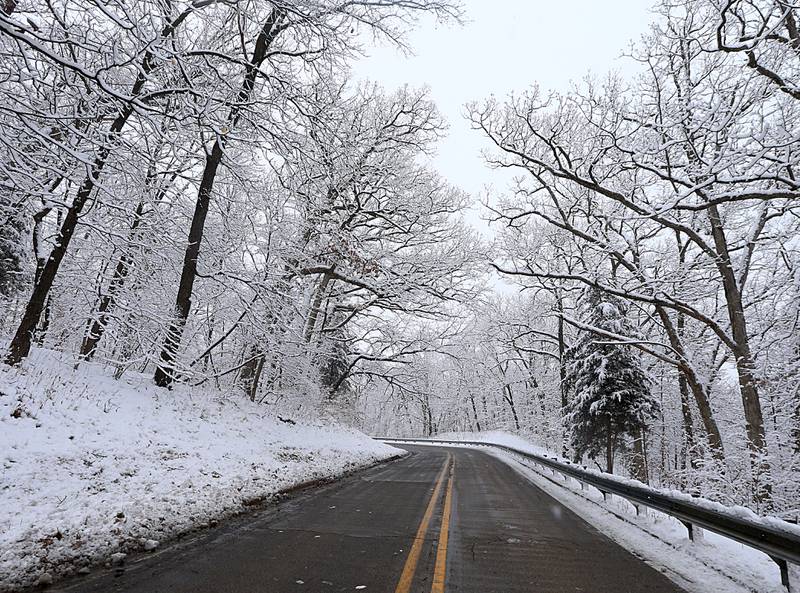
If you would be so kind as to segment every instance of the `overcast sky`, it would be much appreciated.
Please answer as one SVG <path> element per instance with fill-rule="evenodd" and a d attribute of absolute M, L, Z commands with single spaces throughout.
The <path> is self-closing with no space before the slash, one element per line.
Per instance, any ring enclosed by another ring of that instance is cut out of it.
<path fill-rule="evenodd" d="M 464 0 L 467 21 L 464 26 L 438 26 L 431 20 L 424 20 L 408 39 L 416 54 L 408 57 L 388 46 L 369 48 L 369 56 L 354 65 L 354 75 L 377 81 L 389 91 L 406 84 L 414 86 L 428 85 L 439 108 L 450 124 L 450 135 L 440 146 L 436 166 L 447 179 L 478 197 L 488 183 L 496 189 L 502 191 L 505 181 L 483 165 L 479 152 L 485 143 L 463 118 L 464 103 L 495 95 L 500 98 L 515 90 L 523 90 L 536 81 L 543 89 L 568 90 L 571 81 L 579 81 L 589 72 L 600 75 L 612 70 L 631 73 L 632 67 L 621 55 L 631 42 L 645 32 L 652 17 L 649 10 L 655 0 Z"/>

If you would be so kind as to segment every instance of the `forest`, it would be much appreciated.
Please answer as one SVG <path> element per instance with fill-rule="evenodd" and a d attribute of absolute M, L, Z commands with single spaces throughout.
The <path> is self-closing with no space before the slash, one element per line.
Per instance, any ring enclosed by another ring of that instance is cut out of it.
<path fill-rule="evenodd" d="M 407 36 L 424 18 L 455 27 L 466 17 L 458 3 L 442 0 L 1 0 L 0 16 L 0 291 L 3 362 L 12 367 L 41 364 L 41 352 L 55 352 L 75 368 L 92 365 L 110 377 L 146 376 L 159 388 L 190 384 L 291 414 L 317 414 L 357 425 L 368 434 L 406 436 L 499 430 L 520 434 L 543 448 L 591 467 L 797 521 L 800 482 L 800 10 L 788 0 L 661 0 L 644 35 L 625 51 L 637 75 L 593 74 L 560 94 L 530 83 L 512 95 L 476 97 L 464 109 L 474 133 L 489 142 L 484 164 L 514 181 L 482 196 L 469 195 L 437 171 L 432 159 L 448 125 L 426 88 L 389 89 L 353 77 L 350 66 L 376 40 L 412 52 Z M 468 214 L 477 209 L 486 224 L 478 229 Z"/>

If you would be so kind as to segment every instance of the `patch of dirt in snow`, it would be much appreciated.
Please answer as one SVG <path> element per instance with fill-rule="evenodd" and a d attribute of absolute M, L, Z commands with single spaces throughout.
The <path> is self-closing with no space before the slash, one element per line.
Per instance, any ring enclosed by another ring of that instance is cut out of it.
<path fill-rule="evenodd" d="M 114 381 L 88 366 L 77 371 L 52 363 L 45 369 L 0 367 L 0 509 L 0 591 L 9 591 L 46 582 L 122 556 L 126 552 L 152 549 L 179 534 L 216 523 L 297 484 L 327 479 L 402 453 L 351 429 L 311 421 L 281 422 L 268 409 L 232 394 L 226 402 L 219 394 L 181 389 L 170 392 L 150 387 L 145 380 Z"/>

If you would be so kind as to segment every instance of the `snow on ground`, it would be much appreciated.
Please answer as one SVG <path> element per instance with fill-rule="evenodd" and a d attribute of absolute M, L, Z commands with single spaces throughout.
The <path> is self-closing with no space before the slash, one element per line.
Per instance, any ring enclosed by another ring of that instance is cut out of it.
<path fill-rule="evenodd" d="M 0 510 L 0 591 L 45 582 L 104 561 L 121 559 L 111 554 L 150 549 L 190 529 L 212 524 L 278 492 L 309 480 L 329 478 L 403 453 L 399 450 L 377 442 L 352 429 L 299 419 L 293 424 L 279 420 L 267 406 L 255 404 L 239 396 L 180 388 L 172 392 L 151 387 L 143 377 L 118 381 L 105 377 L 90 367 L 73 371 L 65 365 L 51 361 L 44 372 L 39 365 L 20 370 L 0 365 Z"/>
<path fill-rule="evenodd" d="M 524 462 L 521 457 L 495 449 L 486 450 L 508 463 L 537 486 L 580 516 L 596 528 L 663 572 L 690 593 L 785 593 L 777 565 L 765 554 L 725 537 L 706 531 L 694 543 L 688 539 L 686 529 L 678 520 L 652 509 L 643 510 L 637 517 L 634 506 L 615 495 L 605 502 L 601 493 L 592 487 L 582 489 L 579 483 L 542 469 L 538 466 Z M 451 433 L 437 435 L 434 440 L 476 441 L 503 445 L 524 451 L 554 458 L 554 454 L 532 444 L 518 436 L 498 431 L 479 433 Z M 770 517 L 759 517 L 744 507 L 728 508 L 711 501 L 696 498 L 674 491 L 667 491 L 674 495 L 682 495 L 693 502 L 719 510 L 724 509 L 750 519 L 756 519 L 798 534 L 798 527 Z M 798 567 L 791 567 L 793 579 L 797 580 Z M 618 478 L 622 482 L 634 482 L 624 478 Z"/>
<path fill-rule="evenodd" d="M 476 433 L 470 432 L 459 432 L 441 433 L 431 438 L 437 440 L 470 441 L 482 442 L 510 447 L 534 454 L 551 457 L 555 456 L 551 451 L 535 445 L 526 440 L 520 436 L 497 430 L 492 431 L 484 431 Z"/>

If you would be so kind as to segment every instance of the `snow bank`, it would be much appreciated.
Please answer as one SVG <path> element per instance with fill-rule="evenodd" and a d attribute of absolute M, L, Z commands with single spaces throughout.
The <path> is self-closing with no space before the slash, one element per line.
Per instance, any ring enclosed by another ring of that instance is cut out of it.
<path fill-rule="evenodd" d="M 0 366 L 0 555 L 0 590 L 11 590 L 79 570 L 123 552 L 152 549 L 164 540 L 238 512 L 276 492 L 306 481 L 332 477 L 402 453 L 351 429 L 305 420 L 282 422 L 266 407 L 238 397 L 182 388 L 172 392 L 152 388 L 144 378 L 115 381 L 90 368 L 73 371 L 62 365 L 18 370 Z"/>
<path fill-rule="evenodd" d="M 518 449 L 529 453 L 551 457 L 555 457 L 555 454 L 548 450 L 537 446 L 517 435 L 501 431 L 484 431 L 479 433 L 467 432 L 454 432 L 437 434 L 431 439 L 436 440 L 469 441 L 482 442 L 489 444 L 501 445 Z"/>

